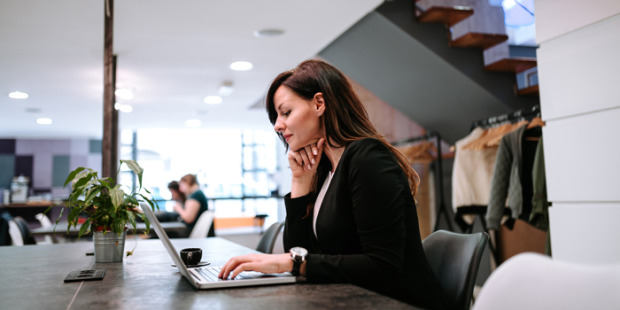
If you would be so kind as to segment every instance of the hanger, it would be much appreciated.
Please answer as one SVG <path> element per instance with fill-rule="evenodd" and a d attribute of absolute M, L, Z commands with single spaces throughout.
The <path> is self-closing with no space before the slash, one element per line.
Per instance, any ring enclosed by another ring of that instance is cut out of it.
<path fill-rule="evenodd" d="M 537 127 L 543 127 L 545 126 L 545 122 L 543 122 L 541 118 L 538 116 L 536 117 L 534 117 L 529 123 L 527 127 L 527 129 L 531 129 Z"/>

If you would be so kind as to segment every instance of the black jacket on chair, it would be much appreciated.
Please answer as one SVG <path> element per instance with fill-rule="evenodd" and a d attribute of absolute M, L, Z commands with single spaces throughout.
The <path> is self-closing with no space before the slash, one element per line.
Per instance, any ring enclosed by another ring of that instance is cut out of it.
<path fill-rule="evenodd" d="M 392 153 L 379 140 L 367 138 L 353 142 L 346 147 L 321 205 L 316 223 L 317 239 L 312 228 L 312 214 L 304 219 L 310 195 L 291 199 L 290 194 L 285 197 L 287 215 L 284 236 L 284 245 L 286 250 L 296 246 L 304 247 L 309 251 L 306 268 L 306 277 L 309 282 L 349 282 L 430 310 L 444 307 L 440 285 L 426 259 L 421 242 L 415 203 L 411 194 L 407 178 Z"/>

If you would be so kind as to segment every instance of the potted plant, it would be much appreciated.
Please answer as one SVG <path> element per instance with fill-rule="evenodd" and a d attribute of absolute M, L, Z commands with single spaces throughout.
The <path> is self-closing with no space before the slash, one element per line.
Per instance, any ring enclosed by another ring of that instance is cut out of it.
<path fill-rule="evenodd" d="M 69 212 L 67 232 L 73 227 L 77 228 L 80 221 L 80 216 L 86 215 L 87 217 L 79 229 L 78 238 L 89 232 L 93 232 L 95 255 L 96 262 L 122 262 L 127 225 L 131 225 L 134 235 L 136 231 L 137 218 L 142 219 L 146 225 L 146 232 L 150 231 L 150 223 L 144 214 L 140 212 L 139 203 L 146 202 L 154 210 L 159 208 L 157 202 L 146 196 L 141 191 L 151 194 L 147 189 L 142 187 L 142 180 L 143 170 L 135 160 L 121 160 L 120 165 L 126 164 L 138 177 L 139 187 L 125 191 L 121 185 L 116 183 L 112 178 L 100 178 L 97 172 L 89 168 L 80 167 L 70 172 L 64 184 L 65 188 L 71 182 L 71 192 L 61 212 L 68 208 Z M 127 256 L 132 255 L 133 251 L 127 251 Z"/>

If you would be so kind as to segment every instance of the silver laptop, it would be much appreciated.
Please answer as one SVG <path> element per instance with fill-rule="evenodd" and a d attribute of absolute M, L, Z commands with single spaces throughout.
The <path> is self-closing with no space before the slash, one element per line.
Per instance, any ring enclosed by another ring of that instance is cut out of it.
<path fill-rule="evenodd" d="M 273 274 L 265 274 L 257 272 L 246 271 L 239 274 L 234 280 L 220 279 L 217 277 L 221 269 L 221 266 L 210 266 L 194 268 L 187 268 L 165 232 L 150 207 L 145 203 L 139 203 L 142 209 L 150 222 L 152 227 L 161 241 L 180 272 L 195 288 L 202 289 L 211 289 L 237 287 L 266 285 L 287 284 L 294 283 L 297 279 L 289 273 Z"/>

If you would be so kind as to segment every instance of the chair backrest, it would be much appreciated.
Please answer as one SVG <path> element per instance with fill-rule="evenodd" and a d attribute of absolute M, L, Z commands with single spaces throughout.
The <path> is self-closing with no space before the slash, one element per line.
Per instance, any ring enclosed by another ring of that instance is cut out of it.
<path fill-rule="evenodd" d="M 13 219 L 19 228 L 22 235 L 23 243 L 25 245 L 32 245 L 36 244 L 36 242 L 30 231 L 30 229 L 28 223 L 21 217 L 18 216 Z"/>
<path fill-rule="evenodd" d="M 272 249 L 272 253 L 270 254 L 284 254 L 285 252 L 283 241 L 283 233 L 279 233 L 276 238 Z"/>
<path fill-rule="evenodd" d="M 52 225 L 51 220 L 44 214 L 43 213 L 39 213 L 35 215 L 35 218 L 40 222 L 41 226 L 45 228 L 53 226 Z M 49 236 L 51 235 L 46 235 L 44 236 L 45 242 L 43 243 L 49 244 L 54 243 L 58 243 L 57 238 L 56 240 L 55 235 Z"/>
<path fill-rule="evenodd" d="M 276 222 L 269 227 L 264 233 L 260 240 L 256 249 L 257 251 L 268 254 L 272 254 L 275 242 L 278 236 L 284 225 L 284 222 Z"/>
<path fill-rule="evenodd" d="M 482 288 L 474 304 L 474 310 L 483 310 L 500 309 L 505 310 L 528 309 L 604 309 L 615 310 L 620 309 L 620 263 L 610 264 L 587 264 L 559 261 L 538 253 L 523 253 L 512 257 L 499 266 L 489 277 Z"/>
<path fill-rule="evenodd" d="M 474 285 L 482 255 L 488 241 L 488 235 L 485 233 L 467 234 L 461 234 L 440 230 L 433 233 L 423 241 L 423 247 L 428 261 L 443 289 L 445 297 L 448 298 L 449 309 L 468 309 L 470 308 Z"/>
<path fill-rule="evenodd" d="M 195 225 L 190 234 L 189 238 L 206 238 L 213 222 L 214 218 L 214 211 L 204 211 L 199 217 Z"/>
<path fill-rule="evenodd" d="M 11 245 L 12 245 L 12 240 L 10 230 L 10 226 L 12 225 L 8 224 L 12 221 L 13 217 L 6 211 L 4 211 L 0 210 L 0 246 Z M 12 224 L 17 228 L 15 223 Z"/>
<path fill-rule="evenodd" d="M 18 246 L 23 246 L 24 244 L 22 233 L 18 225 L 13 218 L 8 222 L 9 228 L 9 233 L 11 240 L 11 245 Z"/>

